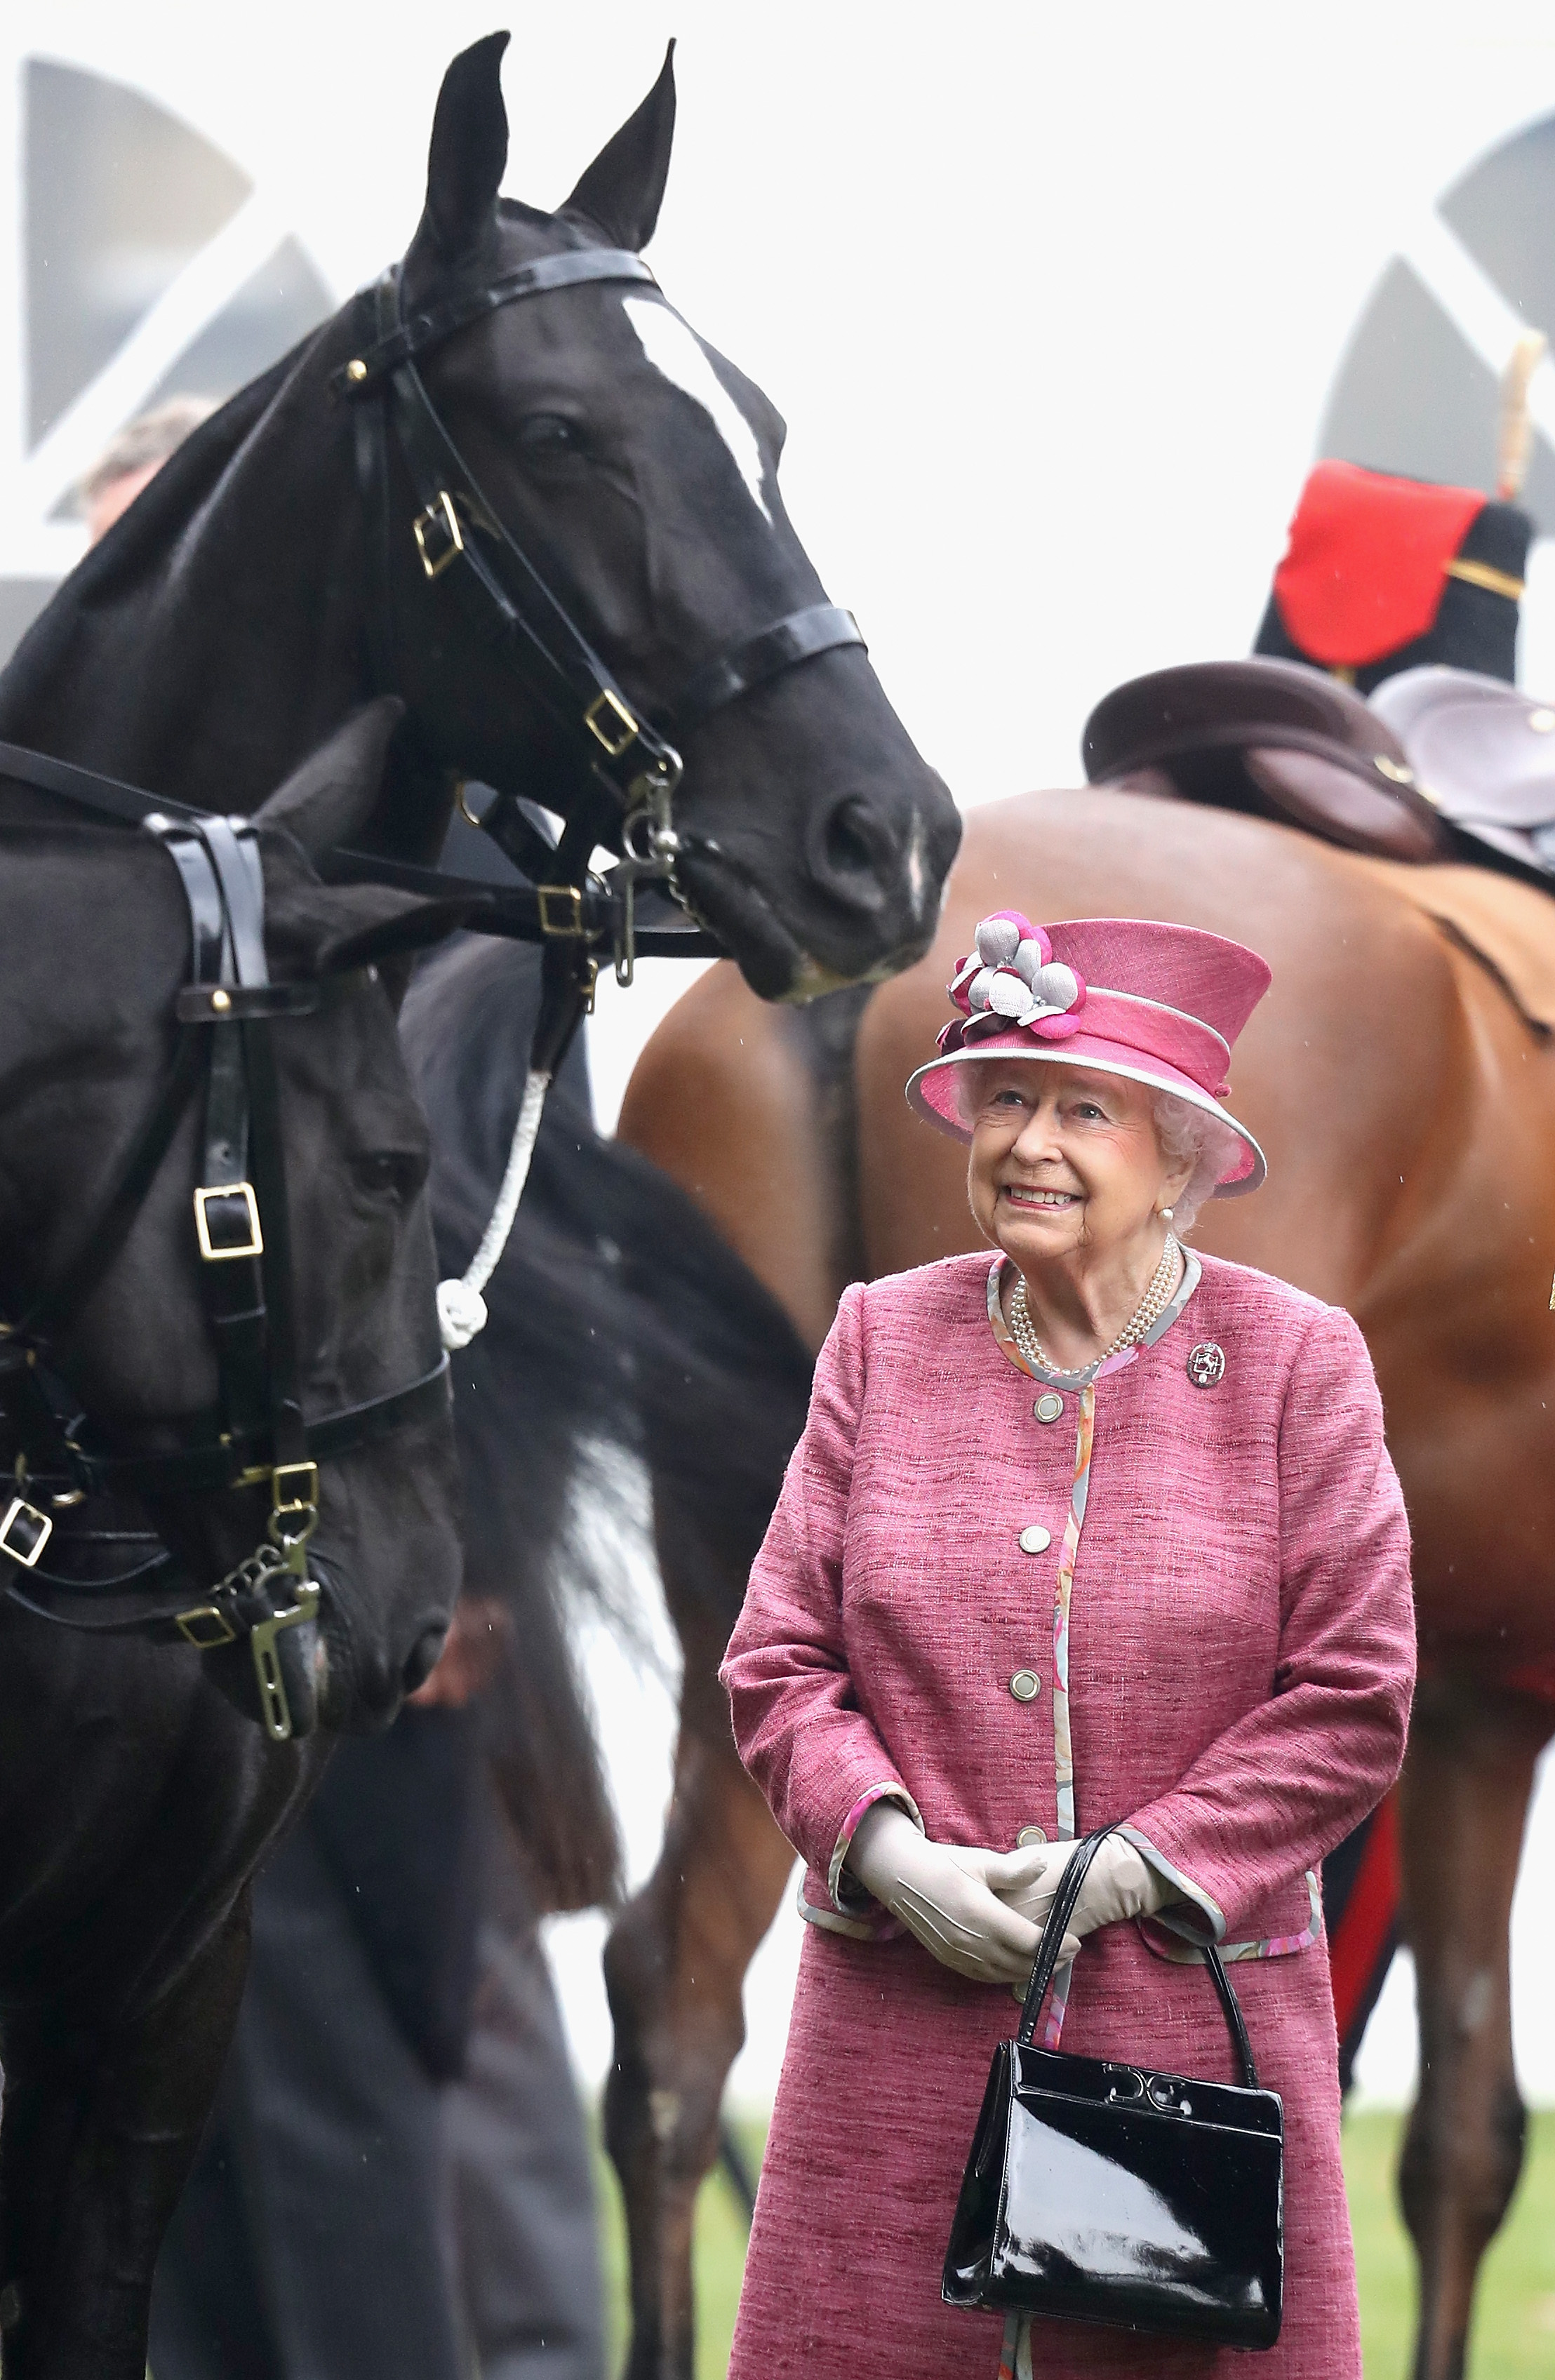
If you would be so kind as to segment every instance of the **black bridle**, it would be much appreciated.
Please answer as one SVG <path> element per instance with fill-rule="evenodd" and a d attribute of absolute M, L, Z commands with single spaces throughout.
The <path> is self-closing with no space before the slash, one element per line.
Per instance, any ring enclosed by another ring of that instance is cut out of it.
<path fill-rule="evenodd" d="M 584 283 L 659 284 L 640 257 L 625 249 L 589 248 L 543 256 L 492 282 L 465 288 L 407 318 L 398 265 L 358 298 L 364 337 L 356 354 L 331 377 L 332 390 L 354 407 L 357 467 L 371 558 L 368 610 L 371 664 L 381 690 L 395 691 L 398 675 L 393 608 L 395 524 L 389 460 L 391 426 L 418 507 L 397 532 L 412 540 L 427 581 L 451 587 L 474 638 L 491 647 L 553 721 L 569 783 L 551 807 L 568 820 L 558 846 L 544 834 L 532 807 L 506 789 L 472 818 L 538 889 L 547 962 L 531 1067 L 552 1073 L 577 1019 L 590 1005 L 600 947 L 613 945 L 617 980 L 629 984 L 638 950 L 656 947 L 636 921 L 637 887 L 656 880 L 689 912 L 675 869 L 682 844 L 673 812 L 683 767 L 679 746 L 713 712 L 802 662 L 831 650 L 865 642 L 851 613 L 828 602 L 804 607 L 703 662 L 655 724 L 634 704 L 488 500 L 423 382 L 418 362 L 464 329 L 505 306 Z M 595 845 L 618 844 L 626 856 L 605 887 L 588 871 Z M 694 945 L 696 954 L 719 949 L 711 937 Z"/>
<path fill-rule="evenodd" d="M 97 1633 L 138 1633 L 206 1650 L 249 1639 L 267 1734 L 280 1742 L 294 1731 L 275 1638 L 317 1615 L 321 1597 L 305 1551 L 318 1522 L 319 1463 L 448 1410 L 448 1357 L 403 1389 L 317 1416 L 303 1408 L 273 1020 L 314 1013 L 339 979 L 272 983 L 264 946 L 264 882 L 254 823 L 200 812 L 0 745 L 0 773 L 31 782 L 152 834 L 176 866 L 188 905 L 192 955 L 189 979 L 176 1000 L 177 1035 L 172 1064 L 117 1172 L 62 1268 L 13 1323 L 0 1322 L 0 1422 L 10 1443 L 15 1489 L 0 1520 L 6 1593 L 40 1617 Z M 103 1441 L 50 1358 L 50 1348 L 69 1328 L 118 1255 L 203 1076 L 206 1085 L 202 1153 L 192 1203 L 206 1309 L 218 1359 L 219 1403 L 168 1451 L 137 1453 Z M 145 1531 L 71 1525 L 81 1504 L 269 1486 L 273 1503 L 263 1541 L 209 1589 L 192 1591 L 169 1554 Z M 72 1546 L 94 1562 L 131 1544 L 149 1549 L 126 1571 L 85 1576 L 43 1566 L 44 1552 Z"/>

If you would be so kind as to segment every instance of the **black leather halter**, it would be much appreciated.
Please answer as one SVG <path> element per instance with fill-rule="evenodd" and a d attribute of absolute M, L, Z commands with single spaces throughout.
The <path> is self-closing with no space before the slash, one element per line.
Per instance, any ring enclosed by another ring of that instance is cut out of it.
<path fill-rule="evenodd" d="M 448 1409 L 448 1358 L 403 1389 L 316 1417 L 302 1407 L 279 1087 L 269 1025 L 276 1018 L 310 1014 L 332 995 L 330 980 L 273 984 L 264 950 L 264 886 L 255 824 L 194 811 L 68 767 L 0 746 L 0 772 L 38 783 L 41 772 L 78 803 L 152 833 L 176 868 L 188 907 L 192 953 L 190 980 L 176 997 L 178 1033 L 171 1068 L 127 1155 L 63 1267 L 14 1323 L 0 1323 L 0 1417 L 16 1485 L 0 1522 L 6 1594 L 43 1618 L 96 1633 L 136 1633 L 206 1649 L 249 1638 L 267 1734 L 285 1742 L 294 1730 L 275 1642 L 278 1633 L 316 1617 L 321 1591 L 309 1576 L 306 1548 L 318 1522 L 318 1464 Z M 184 1443 L 166 1451 L 136 1452 L 100 1439 L 49 1354 L 116 1258 L 203 1075 L 206 1086 L 202 1156 L 192 1204 L 206 1307 L 217 1352 L 220 1407 L 191 1425 Z M 115 1499 L 269 1486 L 273 1503 L 264 1540 L 247 1560 L 204 1592 L 195 1587 L 144 1530 L 79 1524 L 118 1517 Z M 42 1557 L 79 1553 L 86 1568 L 64 1572 Z M 131 1547 L 140 1549 L 128 1569 L 103 1571 Z"/>
<path fill-rule="evenodd" d="M 701 664 L 656 726 L 626 697 L 605 663 L 491 504 L 425 387 L 418 359 L 498 309 L 568 286 L 599 282 L 657 284 L 650 268 L 630 250 L 586 248 L 544 256 L 488 285 L 465 289 L 407 319 L 398 265 L 358 298 L 364 336 L 357 354 L 332 376 L 331 389 L 355 406 L 357 461 L 375 583 L 368 592 L 373 668 L 382 691 L 396 689 L 395 633 L 390 603 L 394 535 L 388 450 L 391 422 L 419 508 L 400 532 L 412 538 L 427 580 L 451 586 L 475 637 L 493 647 L 555 723 L 572 782 L 551 806 L 569 820 L 558 851 L 540 839 L 520 798 L 504 789 L 476 820 L 550 899 L 545 933 L 557 941 L 576 940 L 579 1003 L 592 992 L 591 940 L 576 903 L 586 890 L 588 858 L 594 844 L 618 843 L 626 858 L 613 873 L 625 900 L 624 929 L 616 937 L 617 979 L 632 980 L 636 885 L 656 878 L 686 906 L 674 872 L 680 845 L 672 808 L 684 765 L 677 746 L 716 710 L 820 653 L 865 642 L 851 613 L 825 602 L 802 608 Z M 552 965 L 547 990 L 559 989 L 564 969 Z"/>

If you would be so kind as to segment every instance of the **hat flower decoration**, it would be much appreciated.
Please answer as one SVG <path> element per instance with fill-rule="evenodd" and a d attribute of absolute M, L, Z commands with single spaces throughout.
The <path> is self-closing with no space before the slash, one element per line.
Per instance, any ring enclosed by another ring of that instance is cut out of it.
<path fill-rule="evenodd" d="M 983 918 L 977 927 L 974 950 L 959 962 L 947 990 L 965 1022 L 951 1022 L 937 1038 L 941 1051 L 950 1051 L 991 1034 L 1025 1028 L 1048 1042 L 1064 1040 L 1078 1031 L 1087 997 L 1086 982 L 1075 968 L 1053 959 L 1051 936 L 1018 911 L 1002 910 Z"/>

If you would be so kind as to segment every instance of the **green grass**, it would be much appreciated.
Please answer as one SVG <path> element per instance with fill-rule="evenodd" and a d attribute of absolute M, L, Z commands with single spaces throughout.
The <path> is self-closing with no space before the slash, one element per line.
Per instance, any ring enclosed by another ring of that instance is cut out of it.
<path fill-rule="evenodd" d="M 1555 2110 L 1531 2118 L 1527 2162 L 1511 2215 L 1482 2266 L 1468 2380 L 1549 2380 L 1555 2368 Z M 1344 2133 L 1345 2165 L 1358 2262 L 1366 2380 L 1405 2380 L 1413 2335 L 1415 2281 L 1413 2253 L 1398 2213 L 1394 2180 L 1402 2119 L 1389 2112 L 1351 2118 Z M 698 2380 L 723 2380 L 738 2294 L 746 2232 L 738 2208 L 722 2174 L 714 2173 L 701 2190 L 697 2217 Z M 619 2196 L 613 2173 L 601 2163 L 601 2194 L 606 2278 L 611 2312 L 613 2367 L 619 2370 L 626 2335 L 625 2262 Z M 753 2162 L 760 2153 L 761 2128 L 742 2125 L 741 2138 Z"/>

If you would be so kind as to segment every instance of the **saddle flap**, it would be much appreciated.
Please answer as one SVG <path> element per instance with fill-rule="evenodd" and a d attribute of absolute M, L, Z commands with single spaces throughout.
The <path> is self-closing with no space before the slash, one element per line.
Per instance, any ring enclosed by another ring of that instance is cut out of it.
<path fill-rule="evenodd" d="M 1378 856 L 1418 863 L 1442 856 L 1448 841 L 1431 808 L 1413 785 L 1372 772 L 1365 775 L 1310 751 L 1281 747 L 1253 747 L 1241 755 L 1246 772 L 1272 811 L 1302 828 L 1346 847 Z"/>

